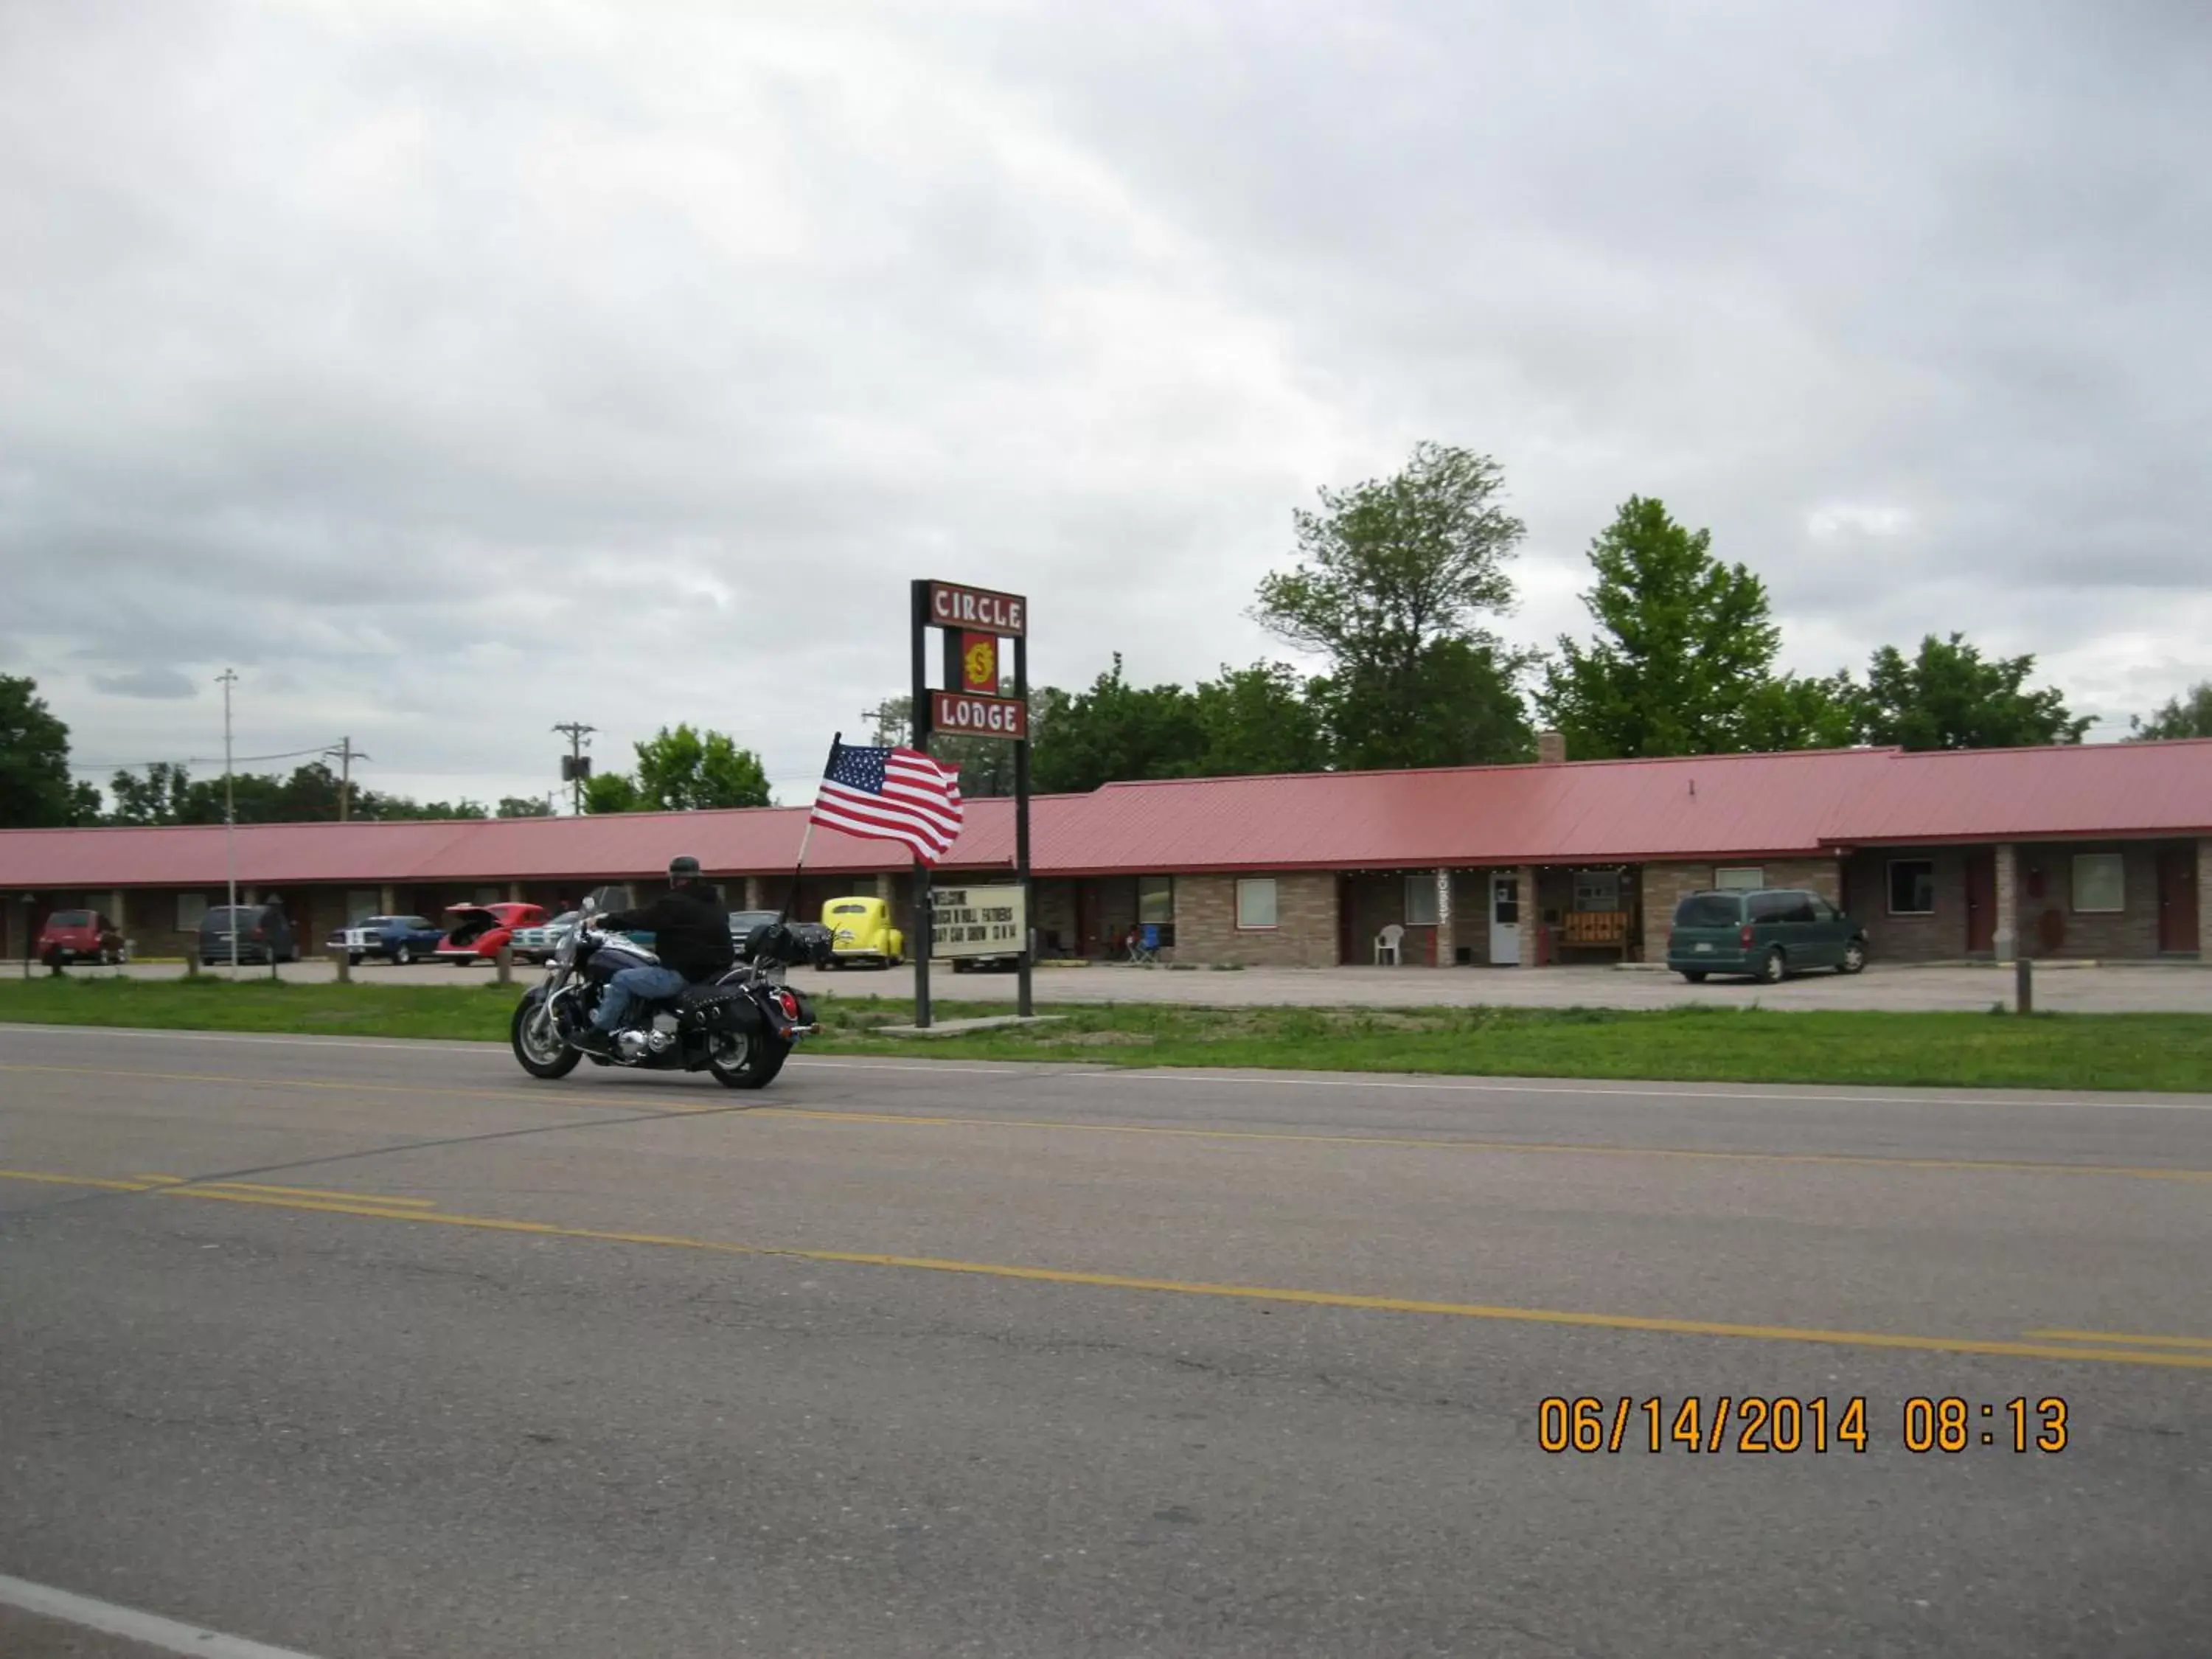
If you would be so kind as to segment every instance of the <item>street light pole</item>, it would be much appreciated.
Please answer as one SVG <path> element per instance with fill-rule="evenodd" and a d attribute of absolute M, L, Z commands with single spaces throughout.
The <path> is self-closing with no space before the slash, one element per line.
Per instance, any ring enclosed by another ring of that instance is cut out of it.
<path fill-rule="evenodd" d="M 228 668 L 216 679 L 223 685 L 224 713 L 226 849 L 228 872 L 228 921 L 229 928 L 231 977 L 235 982 L 239 967 L 239 919 L 237 912 L 237 886 L 234 798 L 233 773 L 232 689 L 239 677 Z"/>

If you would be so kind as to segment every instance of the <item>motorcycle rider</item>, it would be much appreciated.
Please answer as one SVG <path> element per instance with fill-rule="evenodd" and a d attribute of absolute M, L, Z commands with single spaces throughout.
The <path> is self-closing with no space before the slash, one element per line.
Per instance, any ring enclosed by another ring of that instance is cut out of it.
<path fill-rule="evenodd" d="M 711 980 L 729 969 L 735 960 L 726 909 L 716 890 L 702 879 L 699 860 L 685 854 L 673 859 L 668 867 L 670 890 L 643 908 L 608 914 L 595 919 L 599 927 L 613 931 L 652 931 L 659 964 L 625 968 L 611 976 L 589 1030 L 579 1035 L 575 1045 L 588 1053 L 607 1054 L 633 1006 L 678 995 L 688 983 Z"/>

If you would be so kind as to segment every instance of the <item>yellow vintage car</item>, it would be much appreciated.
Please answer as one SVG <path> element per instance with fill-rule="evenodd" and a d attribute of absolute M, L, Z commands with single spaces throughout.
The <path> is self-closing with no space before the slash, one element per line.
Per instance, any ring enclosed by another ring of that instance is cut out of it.
<path fill-rule="evenodd" d="M 903 934 L 890 925 L 890 906 L 884 898 L 874 896 L 854 896 L 832 900 L 824 906 L 820 921 L 833 939 L 831 967 L 865 964 L 885 969 L 903 962 L 904 943 Z"/>

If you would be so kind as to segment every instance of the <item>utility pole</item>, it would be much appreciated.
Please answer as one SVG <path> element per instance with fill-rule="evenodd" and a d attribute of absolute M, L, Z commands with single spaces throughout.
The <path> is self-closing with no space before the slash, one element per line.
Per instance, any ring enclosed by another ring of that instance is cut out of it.
<path fill-rule="evenodd" d="M 589 734 L 597 731 L 594 726 L 579 722 L 558 723 L 550 729 L 556 732 L 568 735 L 571 744 L 571 755 L 563 772 L 572 788 L 572 809 L 578 815 L 581 816 L 584 784 L 588 775 L 588 762 L 581 756 Z"/>
<path fill-rule="evenodd" d="M 229 930 L 231 975 L 234 981 L 238 975 L 240 919 L 238 915 L 234 798 L 233 768 L 232 689 L 239 677 L 228 667 L 217 679 L 223 688 L 224 712 L 226 854 L 228 872 L 228 923 Z"/>
<path fill-rule="evenodd" d="M 339 822 L 347 822 L 349 817 L 349 781 L 350 764 L 353 760 L 372 760 L 373 757 L 351 748 L 349 737 L 343 737 L 339 746 L 325 752 L 341 760 L 341 775 L 339 797 Z"/>
<path fill-rule="evenodd" d="M 875 708 L 861 712 L 861 717 L 872 722 L 876 743 L 880 745 L 896 741 L 897 734 L 890 722 L 896 708 L 890 700 L 887 699 Z"/>

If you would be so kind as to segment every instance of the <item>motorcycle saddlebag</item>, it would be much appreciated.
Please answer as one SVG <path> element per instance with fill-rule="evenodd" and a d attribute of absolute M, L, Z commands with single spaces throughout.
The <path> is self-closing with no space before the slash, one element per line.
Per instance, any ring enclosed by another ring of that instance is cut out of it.
<path fill-rule="evenodd" d="M 750 993 L 741 987 L 706 984 L 688 987 L 680 998 L 681 1017 L 687 1026 L 707 1032 L 750 1032 L 760 1029 L 763 1022 L 760 1012 Z"/>

